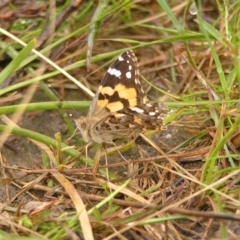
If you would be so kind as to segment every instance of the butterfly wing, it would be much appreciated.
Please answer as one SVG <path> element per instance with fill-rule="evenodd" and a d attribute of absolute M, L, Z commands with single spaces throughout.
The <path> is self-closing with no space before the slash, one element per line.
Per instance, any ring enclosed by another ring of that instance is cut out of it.
<path fill-rule="evenodd" d="M 93 116 L 99 115 L 103 116 L 108 114 L 106 113 L 113 113 L 118 112 L 122 110 L 144 104 L 148 101 L 142 89 L 139 79 L 139 69 L 137 59 L 133 51 L 129 50 L 120 55 L 110 67 L 101 82 L 99 88 L 92 105 L 90 108 L 88 116 Z"/>

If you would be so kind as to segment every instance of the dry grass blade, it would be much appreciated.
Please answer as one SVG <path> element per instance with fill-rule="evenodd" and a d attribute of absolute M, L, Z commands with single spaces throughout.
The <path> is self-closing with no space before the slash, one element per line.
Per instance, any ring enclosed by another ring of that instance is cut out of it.
<path fill-rule="evenodd" d="M 63 187 L 68 194 L 70 198 L 71 198 L 76 209 L 79 220 L 81 227 L 82 232 L 84 239 L 94 240 L 92 239 L 94 239 L 91 225 L 89 219 L 89 217 L 87 213 L 86 208 L 79 194 L 70 181 L 67 180 L 61 173 L 57 172 L 53 172 L 52 174 L 59 182 Z"/>

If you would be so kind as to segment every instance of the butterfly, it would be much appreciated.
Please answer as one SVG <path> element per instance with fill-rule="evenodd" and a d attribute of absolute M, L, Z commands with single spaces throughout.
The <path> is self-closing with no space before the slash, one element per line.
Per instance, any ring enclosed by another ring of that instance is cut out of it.
<path fill-rule="evenodd" d="M 163 120 L 168 111 L 166 107 L 163 103 L 157 104 L 153 104 L 149 102 L 143 90 L 139 79 L 140 75 L 138 62 L 133 50 L 127 50 L 121 54 L 109 68 L 101 82 L 97 92 L 93 100 L 87 116 L 85 117 L 81 117 L 75 121 L 77 127 L 80 131 L 83 138 L 86 142 L 111 143 L 114 139 L 129 136 L 137 137 L 142 132 L 146 130 L 157 130 L 164 129 Z"/>

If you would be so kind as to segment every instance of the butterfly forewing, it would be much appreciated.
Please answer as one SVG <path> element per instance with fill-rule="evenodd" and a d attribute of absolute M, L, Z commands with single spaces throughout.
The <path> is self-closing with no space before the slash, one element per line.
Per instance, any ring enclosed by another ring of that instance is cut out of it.
<path fill-rule="evenodd" d="M 97 92 L 95 105 L 93 108 L 95 108 L 95 114 L 105 108 L 111 112 L 116 112 L 129 107 L 133 107 L 145 103 L 146 98 L 140 84 L 139 77 L 139 73 L 137 59 L 134 53 L 130 50 L 120 55 L 114 63 L 110 66 L 101 83 L 98 92 Z M 91 111 L 91 115 L 93 115 L 93 109 Z"/>

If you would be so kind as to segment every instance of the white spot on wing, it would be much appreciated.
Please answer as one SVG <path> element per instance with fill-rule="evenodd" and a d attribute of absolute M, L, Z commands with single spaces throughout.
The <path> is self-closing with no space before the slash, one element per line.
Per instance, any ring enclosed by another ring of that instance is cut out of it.
<path fill-rule="evenodd" d="M 130 108 L 133 112 L 134 111 L 138 113 L 144 113 L 144 110 L 137 107 L 132 107 Z"/>
<path fill-rule="evenodd" d="M 111 75 L 113 75 L 117 77 L 120 77 L 121 75 L 121 71 L 118 70 L 114 68 L 109 68 L 107 72 Z"/>
<path fill-rule="evenodd" d="M 140 81 L 136 78 L 135 79 L 135 84 L 139 85 L 138 84 L 140 85 Z M 142 92 L 143 92 L 143 91 L 142 90 Z"/>
<path fill-rule="evenodd" d="M 124 59 L 121 54 L 118 58 L 119 61 L 123 61 Z"/>
<path fill-rule="evenodd" d="M 150 117 L 151 116 L 155 116 L 157 114 L 154 112 L 149 112 Z"/>
<path fill-rule="evenodd" d="M 132 75 L 130 71 L 129 70 L 126 74 L 126 77 L 130 79 L 132 76 Z"/>

